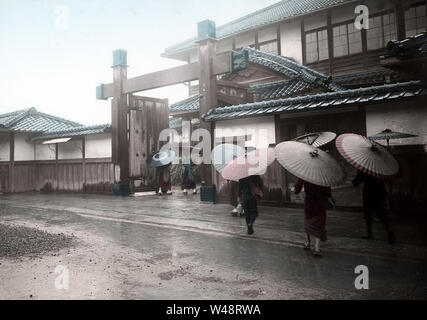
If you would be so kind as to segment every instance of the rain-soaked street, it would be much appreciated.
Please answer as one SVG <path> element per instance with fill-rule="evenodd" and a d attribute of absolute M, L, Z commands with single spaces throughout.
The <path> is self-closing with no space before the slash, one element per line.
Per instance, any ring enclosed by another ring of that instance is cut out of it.
<path fill-rule="evenodd" d="M 302 209 L 260 208 L 260 216 L 256 223 L 254 236 L 247 236 L 244 219 L 229 215 L 230 205 L 203 205 L 193 196 L 119 198 L 110 196 L 67 194 L 43 195 L 35 193 L 0 196 L 0 224 L 7 226 L 36 228 L 69 240 L 64 248 L 54 244 L 51 250 L 38 251 L 31 248 L 17 256 L 8 256 L 4 247 L 0 248 L 0 299 L 349 299 L 399 299 L 427 298 L 427 244 L 425 222 L 413 217 L 390 217 L 399 240 L 393 248 L 387 244 L 384 232 L 379 224 L 374 225 L 375 241 L 369 242 L 359 238 L 365 233 L 361 212 L 330 212 L 328 216 L 328 229 L 329 241 L 324 245 L 324 258 L 314 258 L 310 252 L 303 251 L 301 244 L 304 238 Z M 369 270 L 370 290 L 356 290 L 354 283 L 356 278 L 355 267 L 365 265 Z M 57 279 L 65 269 L 69 273 L 69 288 L 57 288 Z"/>

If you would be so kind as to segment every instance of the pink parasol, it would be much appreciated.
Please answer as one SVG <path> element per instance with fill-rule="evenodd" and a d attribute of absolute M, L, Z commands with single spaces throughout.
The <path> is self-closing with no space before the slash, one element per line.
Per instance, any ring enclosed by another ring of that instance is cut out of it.
<path fill-rule="evenodd" d="M 235 159 L 231 162 L 223 169 L 222 174 L 223 178 L 228 180 L 237 181 L 246 177 L 254 175 L 262 175 L 266 173 L 267 167 L 273 163 L 275 159 L 275 154 L 273 148 L 269 148 L 267 149 L 261 149 L 252 151 L 246 154 L 240 156 Z"/>

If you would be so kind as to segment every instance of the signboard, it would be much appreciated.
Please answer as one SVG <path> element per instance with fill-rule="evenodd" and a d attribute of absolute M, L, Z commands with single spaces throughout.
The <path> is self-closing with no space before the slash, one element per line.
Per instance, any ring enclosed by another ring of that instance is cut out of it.
<path fill-rule="evenodd" d="M 238 72 L 247 69 L 249 64 L 249 55 L 247 51 L 231 51 L 231 72 Z"/>

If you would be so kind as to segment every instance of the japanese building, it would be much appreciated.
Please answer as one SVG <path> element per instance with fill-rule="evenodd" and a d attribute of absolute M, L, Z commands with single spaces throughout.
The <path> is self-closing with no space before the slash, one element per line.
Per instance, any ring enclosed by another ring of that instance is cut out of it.
<path fill-rule="evenodd" d="M 252 137 L 246 136 L 246 144 L 260 148 L 271 144 L 293 139 L 305 133 L 321 131 L 332 131 L 338 134 L 352 132 L 370 136 L 387 129 L 415 134 L 415 138 L 391 141 L 391 149 L 400 162 L 405 175 L 393 184 L 393 196 L 397 199 L 408 198 L 412 204 L 427 198 L 427 191 L 423 182 L 427 174 L 422 164 L 426 159 L 426 133 L 427 121 L 425 79 L 427 37 L 426 30 L 426 1 L 347 1 L 343 0 L 319 1 L 304 0 L 300 1 L 283 1 L 216 28 L 216 53 L 221 54 L 233 50 L 242 50 L 248 53 L 249 65 L 246 70 L 217 77 L 217 106 L 202 116 L 202 121 L 213 122 L 218 143 L 223 138 L 234 138 L 249 130 L 264 130 L 263 141 L 258 141 L 255 133 Z M 288 185 L 294 181 L 278 166 L 273 165 L 265 176 L 268 192 L 264 203 L 278 205 L 292 200 Z M 196 86 L 190 86 L 190 97 L 169 107 L 173 125 L 178 127 L 182 119 L 190 120 L 198 117 L 200 95 Z M 175 45 L 166 49 L 163 56 L 192 63 L 198 60 L 196 38 Z M 344 185 L 335 191 L 342 205 L 359 206 L 361 199 L 352 188 Z M 369 10 L 369 29 L 357 29 L 355 23 L 356 15 L 355 8 L 359 5 L 366 5 Z M 221 199 L 227 202 L 229 184 L 217 175 L 215 180 Z M 346 169 L 348 180 L 355 174 L 354 169 L 341 162 Z M 332 144 L 329 151 L 340 159 Z"/>

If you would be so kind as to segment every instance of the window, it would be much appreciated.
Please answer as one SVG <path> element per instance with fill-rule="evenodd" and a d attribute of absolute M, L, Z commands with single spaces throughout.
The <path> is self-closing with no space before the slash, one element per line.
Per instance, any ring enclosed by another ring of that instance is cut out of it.
<path fill-rule="evenodd" d="M 390 13 L 374 17 L 369 19 L 369 28 L 367 31 L 367 50 L 373 50 L 383 48 L 387 45 L 389 41 L 397 38 L 396 25 L 395 17 L 394 13 Z"/>
<path fill-rule="evenodd" d="M 262 43 L 259 44 L 259 50 L 266 52 L 277 54 L 278 53 L 278 49 L 277 40 L 275 40 L 271 41 Z"/>
<path fill-rule="evenodd" d="M 324 60 L 329 58 L 328 53 L 328 41 L 327 30 L 325 29 L 323 30 L 306 33 L 305 37 L 306 47 L 306 62 L 309 63 Z"/>
<path fill-rule="evenodd" d="M 351 54 L 362 53 L 362 42 L 361 31 L 356 29 L 354 26 L 354 22 L 333 27 L 333 51 L 334 57 L 338 57 L 345 56 Z"/>
<path fill-rule="evenodd" d="M 427 26 L 426 11 L 426 5 L 421 5 L 414 7 L 412 7 L 405 11 L 405 29 L 407 37 L 416 35 L 426 30 Z"/>

